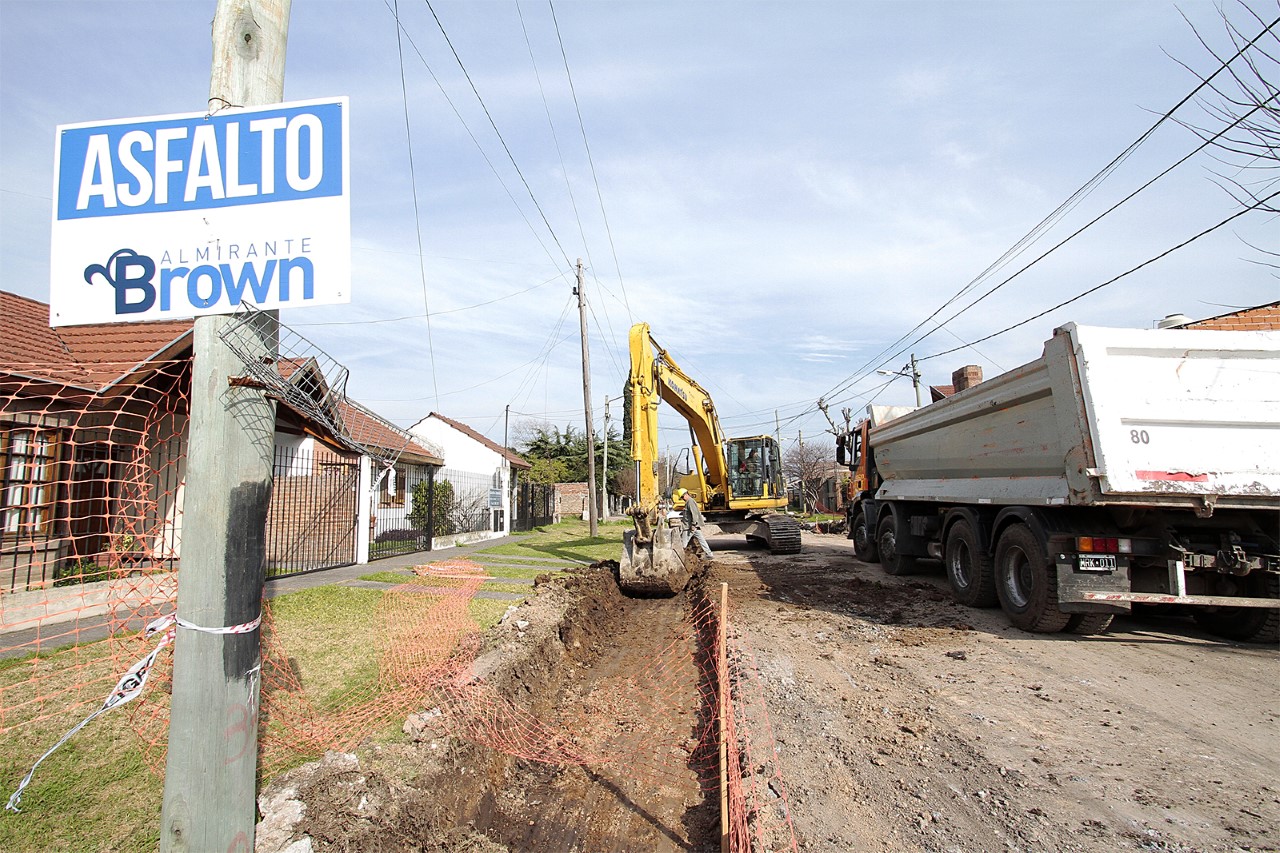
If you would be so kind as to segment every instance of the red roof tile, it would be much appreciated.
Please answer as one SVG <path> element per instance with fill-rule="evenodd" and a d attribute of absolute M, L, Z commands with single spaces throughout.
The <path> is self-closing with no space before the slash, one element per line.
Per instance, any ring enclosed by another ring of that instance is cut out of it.
<path fill-rule="evenodd" d="M 340 403 L 341 416 L 348 433 L 354 441 L 367 447 L 392 451 L 404 456 L 410 456 L 426 464 L 443 465 L 444 461 L 437 451 L 426 447 L 417 440 L 367 409 L 350 401 Z"/>
<path fill-rule="evenodd" d="M 104 324 L 52 328 L 48 325 L 49 309 L 48 304 L 0 290 L 0 370 L 95 390 L 103 388 L 138 368 L 142 363 L 177 352 L 189 345 L 189 335 L 194 324 L 190 321 L 162 321 Z"/>

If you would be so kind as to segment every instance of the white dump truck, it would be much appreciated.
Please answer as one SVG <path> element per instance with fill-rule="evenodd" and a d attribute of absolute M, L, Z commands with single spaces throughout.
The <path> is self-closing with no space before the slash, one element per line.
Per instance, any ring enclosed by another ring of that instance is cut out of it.
<path fill-rule="evenodd" d="M 1188 605 L 1202 628 L 1229 639 L 1275 643 L 1280 637 L 1280 332 L 1112 329 L 1069 324 L 1057 329 L 1037 360 L 922 408 L 870 406 L 867 417 L 837 440 L 837 459 L 851 469 L 847 513 L 856 554 L 896 575 L 913 571 L 920 557 L 942 560 L 955 599 L 970 606 L 1001 606 L 1015 626 L 1029 631 L 1097 633 L 1134 604 Z"/>

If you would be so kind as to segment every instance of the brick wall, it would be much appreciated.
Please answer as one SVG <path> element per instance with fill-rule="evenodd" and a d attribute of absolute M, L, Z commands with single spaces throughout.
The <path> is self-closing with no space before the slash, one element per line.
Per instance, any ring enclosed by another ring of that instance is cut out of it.
<path fill-rule="evenodd" d="M 580 518 L 587 512 L 588 488 L 588 483 L 556 483 L 555 488 L 555 513 L 557 522 L 568 517 L 576 517 Z"/>
<path fill-rule="evenodd" d="M 1240 331 L 1263 330 L 1280 331 L 1280 302 L 1274 303 L 1185 324 L 1182 328 Z"/>

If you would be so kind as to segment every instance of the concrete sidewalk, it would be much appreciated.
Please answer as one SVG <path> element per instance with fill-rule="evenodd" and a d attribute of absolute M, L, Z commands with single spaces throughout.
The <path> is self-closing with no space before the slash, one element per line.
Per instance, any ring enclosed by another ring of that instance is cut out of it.
<path fill-rule="evenodd" d="M 265 597 L 269 598 L 299 590 L 353 581 L 364 575 L 385 571 L 408 570 L 414 567 L 444 560 L 462 558 L 483 550 L 517 541 L 518 537 L 504 536 L 467 544 L 428 551 L 419 551 L 383 558 L 366 563 L 316 571 L 267 580 L 265 586 Z"/>
<path fill-rule="evenodd" d="M 111 606 L 109 584 L 103 583 L 103 591 L 94 590 L 91 600 L 83 591 L 73 587 L 59 589 L 57 593 L 63 597 L 78 595 L 85 600 L 58 613 L 51 611 L 48 602 L 31 601 L 21 613 L 13 606 L 4 614 L 13 627 L 7 631 L 0 631 L 0 658 L 45 652 L 70 644 L 85 643 L 107 638 L 113 620 L 119 630 L 134 631 L 143 629 L 146 620 L 139 617 L 112 620 L 107 612 Z M 266 580 L 263 594 L 267 598 L 321 586 L 338 585 L 390 589 L 396 584 L 360 580 L 361 576 L 381 572 L 405 571 L 407 578 L 412 568 L 440 561 L 464 558 L 487 549 L 518 541 L 519 537 L 506 536 L 432 551 L 419 551 L 385 558 L 367 563 L 322 570 Z M 509 565 L 524 567 L 545 563 L 548 571 L 571 567 L 575 562 L 556 558 L 515 557 Z M 477 593 L 477 597 L 499 600 L 520 601 L 526 596 L 516 593 L 482 590 Z M 520 579 L 494 578 L 495 582 L 520 583 Z M 140 584 L 136 578 L 128 582 L 133 586 Z M 47 597 L 51 591 L 38 591 Z"/>

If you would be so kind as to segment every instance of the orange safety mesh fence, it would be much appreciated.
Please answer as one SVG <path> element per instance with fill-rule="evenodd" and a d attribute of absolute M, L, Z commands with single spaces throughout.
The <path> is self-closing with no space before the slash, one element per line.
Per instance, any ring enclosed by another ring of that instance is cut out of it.
<path fill-rule="evenodd" d="M 263 777 L 327 749 L 349 750 L 369 737 L 399 729 L 407 719 L 525 760 L 586 768 L 624 796 L 660 791 L 675 805 L 718 794 L 716 630 L 719 615 L 709 603 L 698 599 L 681 613 L 648 601 L 634 606 L 654 609 L 594 657 L 569 662 L 554 706 L 530 704 L 521 691 L 483 678 L 482 632 L 471 610 L 487 577 L 476 564 L 454 560 L 421 568 L 407 582 L 388 588 L 338 587 L 334 598 L 267 605 L 262 626 L 260 766 Z M 22 774 L 64 734 L 103 704 L 126 670 L 155 649 L 162 638 L 143 634 L 146 625 L 175 611 L 182 538 L 190 362 L 180 359 L 78 366 L 29 364 L 0 370 L 0 740 L 5 754 L 1 784 L 11 792 Z M 794 843 L 760 688 L 749 654 L 735 649 L 729 657 L 733 718 L 729 728 L 735 849 L 778 849 Z M 163 649 L 139 698 L 110 713 L 128 715 L 150 767 L 162 771 L 167 741 L 172 654 Z M 343 606 L 342 633 L 326 629 L 323 607 Z"/>
<path fill-rule="evenodd" d="M 124 670 L 155 644 L 138 634 L 149 621 L 172 610 L 181 544 L 181 496 L 184 473 L 188 374 L 185 360 L 138 365 L 94 363 L 92 371 L 61 365 L 33 364 L 9 366 L 0 375 L 0 620 L 0 661 L 6 663 L 0 681 L 0 735 L 20 726 L 102 702 Z"/>

